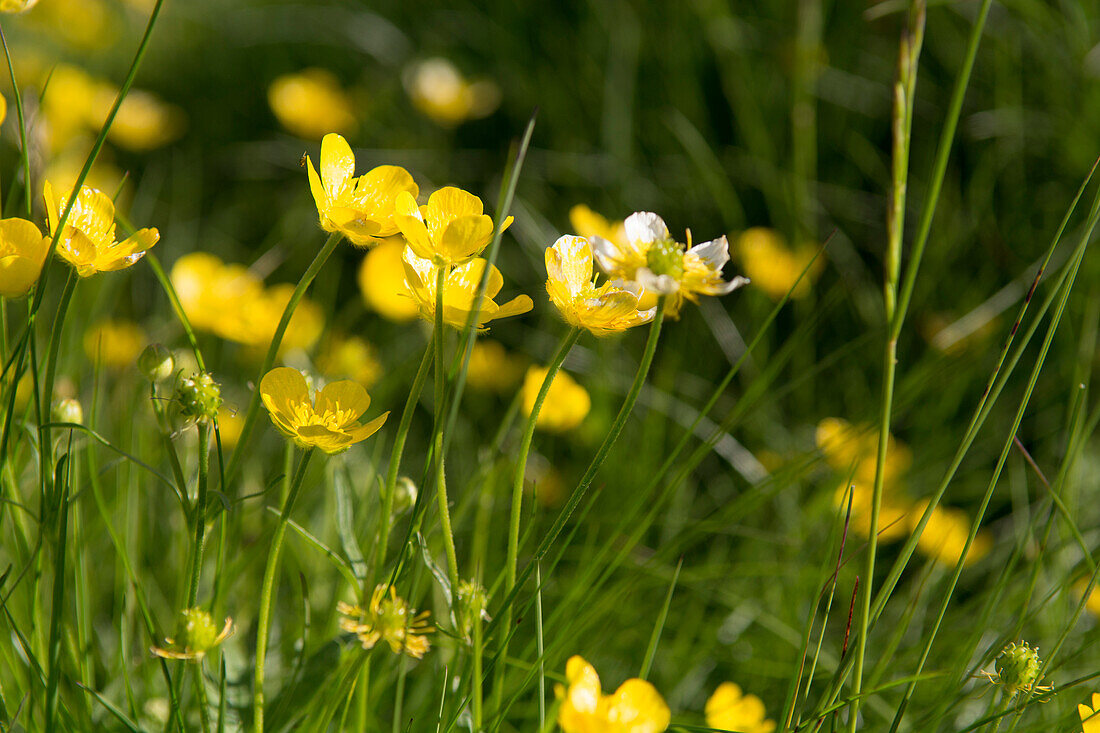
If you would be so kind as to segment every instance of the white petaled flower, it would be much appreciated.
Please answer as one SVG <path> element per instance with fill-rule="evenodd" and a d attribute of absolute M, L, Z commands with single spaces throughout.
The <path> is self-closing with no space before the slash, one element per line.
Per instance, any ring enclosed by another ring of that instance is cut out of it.
<path fill-rule="evenodd" d="M 624 221 L 626 243 L 617 244 L 601 237 L 592 237 L 593 253 L 597 262 L 618 287 L 632 281 L 648 292 L 668 296 L 665 311 L 671 315 L 677 314 L 685 299 L 697 302 L 697 295 L 724 295 L 748 283 L 748 278 L 736 276 L 727 281 L 723 279 L 722 270 L 730 260 L 728 243 L 725 236 L 693 246 L 688 232 L 688 244 L 683 244 L 672 238 L 663 219 L 652 212 L 636 212 Z"/>

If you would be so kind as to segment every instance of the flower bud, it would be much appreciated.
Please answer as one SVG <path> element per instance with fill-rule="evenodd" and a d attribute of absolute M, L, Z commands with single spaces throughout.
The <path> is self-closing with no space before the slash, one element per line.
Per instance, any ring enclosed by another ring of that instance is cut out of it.
<path fill-rule="evenodd" d="M 181 407 L 182 414 L 197 421 L 206 422 L 215 417 L 222 402 L 220 395 L 220 389 L 209 373 L 204 372 L 180 380 L 176 390 L 176 395 Z"/>
<path fill-rule="evenodd" d="M 219 630 L 215 625 L 209 613 L 199 608 L 193 608 L 182 611 L 179 629 L 177 633 L 177 642 L 182 644 L 188 650 L 195 653 L 205 653 L 218 643 Z"/>
<path fill-rule="evenodd" d="M 81 404 L 78 400 L 71 398 L 56 400 L 52 407 L 51 413 L 52 419 L 56 422 L 72 423 L 81 424 L 83 421 L 83 413 Z"/>
<path fill-rule="evenodd" d="M 138 358 L 138 366 L 143 375 L 151 382 L 156 383 L 169 378 L 175 370 L 175 362 L 171 352 L 163 344 L 155 343 L 146 347 Z"/>
<path fill-rule="evenodd" d="M 995 661 L 995 668 L 1000 681 L 1011 695 L 1020 690 L 1029 689 L 1037 683 L 1041 665 L 1037 647 L 1033 649 L 1025 641 L 1020 644 L 1012 643 L 1002 651 Z"/>
<path fill-rule="evenodd" d="M 395 487 L 395 495 L 393 501 L 393 514 L 401 514 L 411 509 L 415 503 L 418 495 L 418 490 L 416 485 L 410 478 L 402 476 L 398 478 Z"/>

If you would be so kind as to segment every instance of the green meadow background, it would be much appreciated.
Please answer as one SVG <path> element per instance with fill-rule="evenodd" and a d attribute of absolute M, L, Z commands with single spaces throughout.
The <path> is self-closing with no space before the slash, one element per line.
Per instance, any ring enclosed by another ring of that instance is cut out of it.
<path fill-rule="evenodd" d="M 526 292 L 536 301 L 531 314 L 491 324 L 490 336 L 530 362 L 546 363 L 566 328 L 545 296 L 543 250 L 570 229 L 569 210 L 581 202 L 617 221 L 635 211 L 653 211 L 698 241 L 769 226 L 790 242 L 827 245 L 809 295 L 783 306 L 695 436 L 669 475 L 657 472 L 717 383 L 763 328 L 775 302 L 755 286 L 690 307 L 665 326 L 647 386 L 620 440 L 542 568 L 539 609 L 532 582 L 521 595 L 501 711 L 487 688 L 485 730 L 539 731 L 541 663 L 548 722 L 567 657 L 580 653 L 600 671 L 606 692 L 639 673 L 660 627 L 649 676 L 673 710 L 673 730 L 705 730 L 703 704 L 720 682 L 734 680 L 778 718 L 800 665 L 808 623 L 835 567 L 845 518 L 832 499 L 844 477 L 823 462 L 814 429 L 827 416 L 873 425 L 879 413 L 885 328 L 882 291 L 891 169 L 891 92 L 907 5 L 896 0 L 461 2 L 271 2 L 166 0 L 135 84 L 184 110 L 187 128 L 172 143 L 138 155 L 108 143 L 105 155 L 127 177 L 119 211 L 162 234 L 153 252 L 166 268 L 187 252 L 204 251 L 256 268 L 268 283 L 296 282 L 325 241 L 300 159 L 320 146 L 283 130 L 267 102 L 273 79 L 311 66 L 329 69 L 350 93 L 358 126 L 347 134 L 361 172 L 381 163 L 406 166 L 425 192 L 453 184 L 480 195 L 493 215 L 505 167 L 532 114 L 536 123 L 499 256 L 507 297 Z M 914 453 L 903 483 L 912 498 L 931 496 L 946 472 L 1058 224 L 1100 153 L 1100 4 L 1006 0 L 992 3 L 964 102 L 930 236 L 899 345 L 893 434 Z M 989 555 L 964 569 L 898 731 L 967 731 L 1001 700 L 981 672 L 1011 640 L 1039 646 L 1054 693 L 1000 726 L 1019 731 L 1081 730 L 1075 706 L 1100 685 L 1097 620 L 1073 587 L 1090 573 L 1100 538 L 1095 347 L 1100 314 L 1100 258 L 1087 251 L 982 525 L 993 541 Z M 394 411 L 381 433 L 338 458 L 315 461 L 293 518 L 317 540 L 289 534 L 269 654 L 269 728 L 306 730 L 335 709 L 331 730 L 354 730 L 337 682 L 360 648 L 337 628 L 336 602 L 352 594 L 339 568 L 353 543 L 369 554 L 378 516 L 378 487 L 399 415 L 429 333 L 425 323 L 390 323 L 364 306 L 355 276 L 364 252 L 341 244 L 309 292 L 326 312 L 326 326 L 373 343 L 383 368 L 370 411 Z M 71 545 L 61 704 L 73 730 L 127 730 L 102 700 L 142 729 L 162 728 L 167 695 L 124 566 L 88 493 L 73 500 L 80 543 Z M 147 262 L 81 282 L 65 328 L 59 372 L 84 405 L 85 423 L 121 450 L 168 470 L 141 374 L 97 370 L 82 348 L 83 333 L 102 317 L 137 320 L 151 339 L 183 352 L 185 336 Z M 497 394 L 467 389 L 447 456 L 460 568 L 490 588 L 489 615 L 500 604 L 511 474 L 521 426 L 509 421 L 514 389 Z M 264 494 L 284 471 L 284 442 L 261 413 L 241 483 L 224 496 L 233 518 L 222 609 L 238 630 L 205 665 L 216 699 L 224 657 L 227 730 L 248 722 L 257 599 L 276 502 Z M 161 635 L 173 633 L 190 538 L 171 493 L 130 462 L 77 436 L 98 457 L 79 466 L 81 488 L 97 481 Z M 889 730 L 948 587 L 952 569 L 917 553 L 868 639 L 861 730 Z M 0 17 L 18 77 L 63 62 L 120 85 L 131 62 L 151 7 L 103 0 L 100 30 L 77 38 L 62 0 L 42 0 L 29 14 Z M 434 731 L 444 690 L 442 730 L 471 729 L 460 703 L 467 659 L 439 632 L 422 662 L 404 661 L 382 645 L 371 652 L 365 730 Z M 924 208 L 936 147 L 980 2 L 930 2 L 913 113 L 906 248 Z M 585 423 L 564 435 L 536 434 L 533 453 L 569 492 L 595 453 L 636 371 L 646 336 L 640 331 L 602 340 L 585 336 L 565 364 L 594 403 Z M 1025 391 L 1049 313 L 946 490 L 943 502 L 975 516 Z M 468 78 L 492 80 L 501 92 L 499 107 L 486 117 L 442 127 L 413 106 L 402 80 L 413 63 L 446 57 Z M 855 583 L 880 585 L 902 545 L 882 544 L 875 579 L 862 578 L 866 537 L 849 531 L 804 715 L 815 706 L 840 662 Z M 39 730 L 41 684 L 14 642 L 0 644 L 0 728 Z M 202 350 L 230 408 L 245 409 L 258 362 L 238 346 L 201 333 Z M 43 634 L 49 607 L 49 563 L 19 582 L 0 621 L 6 636 Z M 0 182 L 6 217 L 21 212 L 18 130 L 8 82 L 8 117 L 0 131 Z M 402 587 L 415 607 L 446 617 L 444 596 L 415 545 Z M 424 490 L 432 408 L 429 388 L 416 415 L 402 470 Z M 523 563 L 558 514 L 561 499 L 525 497 Z M 23 566 L 19 524 L 36 518 L 9 505 L 0 515 L 0 568 Z M 1092 183 L 1048 272 L 1060 274 L 1083 230 Z M 431 503 L 423 529 L 433 562 L 443 563 L 437 516 Z M 44 311 L 53 314 L 65 267 L 54 262 Z M 4 481 L 36 486 L 25 456 Z M 1039 285 L 1022 332 L 1052 289 L 1049 276 Z M 826 606 L 821 602 L 808 655 L 813 658 Z M 840 714 L 825 716 L 822 731 L 847 727 Z M 214 585 L 212 550 L 200 599 Z M 192 463 L 194 436 L 176 437 Z M 9 344 L 22 307 L 10 304 Z M 44 578 L 37 599 L 28 590 L 36 572 Z M 35 219 L 44 223 L 36 178 Z"/>

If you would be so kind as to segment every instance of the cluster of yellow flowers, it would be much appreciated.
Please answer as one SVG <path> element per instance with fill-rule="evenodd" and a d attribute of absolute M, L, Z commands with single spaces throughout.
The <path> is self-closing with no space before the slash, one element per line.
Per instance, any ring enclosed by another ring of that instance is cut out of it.
<path fill-rule="evenodd" d="M 579 656 L 572 656 L 566 664 L 567 686 L 556 685 L 556 695 L 562 701 L 558 713 L 558 723 L 565 733 L 661 733 L 667 730 L 671 720 L 671 710 L 652 683 L 636 678 L 628 679 L 613 694 L 605 695 L 602 691 L 599 677 L 593 666 Z M 723 682 L 706 702 L 705 713 L 707 726 L 715 730 L 749 733 L 771 733 L 776 727 L 774 721 L 765 719 L 764 703 L 754 695 L 743 695 L 741 688 L 732 682 Z"/>
<path fill-rule="evenodd" d="M 270 342 L 295 286 L 285 283 L 266 288 L 261 278 L 243 266 L 225 263 L 215 255 L 204 252 L 195 252 L 180 257 L 171 268 L 170 278 L 184 311 L 194 328 L 213 333 L 222 338 L 253 347 L 264 347 Z M 324 327 L 323 311 L 316 303 L 304 297 L 299 303 L 289 323 L 281 346 L 282 350 L 307 349 L 316 343 Z"/>
<path fill-rule="evenodd" d="M 850 484 L 842 484 L 834 494 L 835 505 L 846 507 L 851 496 L 851 514 L 849 526 L 866 536 L 870 530 L 872 491 L 876 468 L 878 436 L 873 430 L 854 426 L 839 418 L 826 418 L 817 425 L 816 440 L 828 464 L 841 475 L 852 476 Z M 879 519 L 879 542 L 894 541 L 913 531 L 928 505 L 927 499 L 915 502 L 906 497 L 902 479 L 912 460 L 911 451 L 889 435 Z M 954 565 L 962 555 L 971 522 L 965 511 L 948 507 L 936 506 L 918 541 L 918 549 L 928 556 L 949 565 Z M 971 565 L 988 554 L 992 546 L 992 538 L 983 529 L 976 536 L 965 559 L 965 565 Z"/>

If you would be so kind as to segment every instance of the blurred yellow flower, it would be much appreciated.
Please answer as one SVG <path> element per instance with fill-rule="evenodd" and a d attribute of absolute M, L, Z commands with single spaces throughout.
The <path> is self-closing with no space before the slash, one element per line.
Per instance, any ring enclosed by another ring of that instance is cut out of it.
<path fill-rule="evenodd" d="M 639 288 L 630 282 L 619 288 L 608 282 L 596 287 L 593 278 L 593 259 L 588 239 L 567 235 L 560 238 L 544 252 L 548 278 L 546 286 L 551 301 L 557 308 L 566 322 L 575 327 L 585 329 L 597 336 L 605 336 L 652 320 L 656 310 L 639 310 Z"/>
<path fill-rule="evenodd" d="M 493 238 L 493 220 L 483 213 L 484 207 L 480 198 L 456 187 L 444 187 L 432 193 L 426 205 L 418 208 L 414 195 L 407 193 L 398 194 L 395 204 L 395 220 L 412 251 L 418 256 L 435 262 L 451 265 L 460 264 L 480 254 Z M 507 229 L 514 219 L 510 215 L 504 220 L 501 230 Z"/>
<path fill-rule="evenodd" d="M 482 118 L 492 113 L 499 106 L 501 94 L 499 87 L 491 81 L 483 80 L 468 82 L 450 61 L 436 57 L 415 64 L 408 68 L 404 75 L 404 83 L 414 107 L 441 126 L 452 127 L 470 119 Z"/>
<path fill-rule="evenodd" d="M 140 229 L 122 242 L 118 242 L 115 235 L 115 206 L 109 197 L 97 190 L 84 186 L 80 191 L 64 226 L 56 250 L 60 256 L 74 266 L 79 276 L 88 277 L 98 272 L 119 270 L 134 264 L 159 240 L 159 232 L 154 228 Z M 54 232 L 73 192 L 56 197 L 50 183 L 46 181 L 44 185 L 44 195 L 51 236 Z"/>
<path fill-rule="evenodd" d="M 0 93 L 0 123 L 1 125 L 6 118 L 7 112 L 7 101 L 5 97 Z"/>
<path fill-rule="evenodd" d="M 401 192 L 415 197 L 420 190 L 410 175 L 403 167 L 388 165 L 378 166 L 358 178 L 354 177 L 355 161 L 351 148 L 341 135 L 329 132 L 322 140 L 320 158 L 320 176 L 307 154 L 306 158 L 310 187 L 317 206 L 320 226 L 326 231 L 342 233 L 353 245 L 369 246 L 399 231 L 394 219 L 394 201 Z"/>
<path fill-rule="evenodd" d="M 647 681 L 635 678 L 627 680 L 613 694 L 603 695 L 597 671 L 580 656 L 575 655 L 568 660 L 566 667 L 568 687 L 558 684 L 555 688 L 556 695 L 562 702 L 558 715 L 558 722 L 564 733 L 662 733 L 667 730 L 671 719 L 669 708 L 655 687 Z"/>
<path fill-rule="evenodd" d="M 0 0 L 0 12 L 7 13 L 18 13 L 31 9 L 39 0 Z"/>
<path fill-rule="evenodd" d="M 899 495 L 890 487 L 885 487 L 880 506 L 878 538 L 880 542 L 890 542 L 906 536 L 911 529 L 907 521 L 912 506 L 903 495 Z M 851 484 L 851 515 L 849 519 L 849 527 L 865 537 L 870 533 L 872 506 L 872 489 L 870 484 L 855 482 Z M 841 517 L 847 511 L 849 496 L 849 486 L 842 484 L 834 492 L 834 505 L 841 509 Z"/>
<path fill-rule="evenodd" d="M 765 719 L 765 707 L 760 698 L 754 695 L 743 695 L 741 688 L 733 682 L 722 682 L 705 704 L 705 714 L 708 727 L 725 731 L 736 731 L 740 733 L 771 733 L 777 727 L 774 721 Z"/>
<path fill-rule="evenodd" d="M 316 139 L 330 132 L 349 133 L 357 126 L 350 99 L 341 87 L 336 76 L 326 69 L 308 68 L 298 72 L 280 76 L 273 81 L 268 90 L 269 105 L 281 125 L 293 134 L 306 139 Z"/>
<path fill-rule="evenodd" d="M 118 146 L 134 152 L 146 152 L 163 146 L 177 139 L 184 131 L 187 117 L 179 107 L 166 103 L 150 92 L 131 89 L 123 101 L 108 133 L 109 139 Z M 109 83 L 100 83 L 93 98 L 92 127 L 97 128 L 102 125 L 114 103 L 119 90 Z"/>
<path fill-rule="evenodd" d="M 397 322 L 404 322 L 417 318 L 418 308 L 405 283 L 405 271 L 402 259 L 405 243 L 403 237 L 396 235 L 385 239 L 366 253 L 358 273 L 358 283 L 365 305 L 389 320 Z"/>
<path fill-rule="evenodd" d="M 800 299 L 808 294 L 813 282 L 821 273 L 824 263 L 820 257 L 814 261 L 816 250 L 807 244 L 792 250 L 778 231 L 762 227 L 755 227 L 743 231 L 737 240 L 736 254 L 747 276 L 772 299 L 778 301 L 792 288 L 804 269 L 813 261 L 811 268 L 790 294 L 792 299 Z"/>
<path fill-rule="evenodd" d="M 47 145 L 51 151 L 56 152 L 64 148 L 68 142 L 90 125 L 95 117 L 95 101 L 98 90 L 97 82 L 82 69 L 68 64 L 57 64 L 50 72 L 48 78 L 49 82 L 41 101 Z"/>
<path fill-rule="evenodd" d="M 49 237 L 44 237 L 36 225 L 29 221 L 18 218 L 0 219 L 0 296 L 11 299 L 19 297 L 27 293 L 37 280 L 48 252 L 51 241 Z"/>
<path fill-rule="evenodd" d="M 918 542 L 917 548 L 926 555 L 943 563 L 952 566 L 956 564 L 961 556 L 970 530 L 971 521 L 966 512 L 957 509 L 937 506 L 933 511 Z M 986 556 L 992 548 L 992 539 L 987 531 L 979 530 L 964 561 L 964 566 L 970 566 Z M 916 503 L 909 515 L 910 529 L 914 529 L 928 505 L 927 499 Z"/>
<path fill-rule="evenodd" d="M 244 304 L 246 321 L 250 327 L 247 343 L 266 349 L 273 340 L 279 322 L 293 294 L 295 286 L 287 283 L 270 286 L 259 300 Z M 324 312 L 318 304 L 304 296 L 298 303 L 289 321 L 279 348 L 279 353 L 297 349 L 308 350 L 318 341 L 324 329 Z"/>
<path fill-rule="evenodd" d="M 83 343 L 85 354 L 94 362 L 98 362 L 110 369 L 121 370 L 133 365 L 149 340 L 139 325 L 131 321 L 117 320 L 103 320 L 94 325 L 86 331 Z"/>
<path fill-rule="evenodd" d="M 340 628 L 356 635 L 364 649 L 372 649 L 379 640 L 385 640 L 396 655 L 402 653 L 419 660 L 430 649 L 430 642 L 426 635 L 435 631 L 428 621 L 429 611 L 418 613 L 402 598 L 398 596 L 393 586 L 379 585 L 373 591 L 368 609 L 340 602 L 337 607 L 339 613 L 347 617 L 340 620 Z"/>
<path fill-rule="evenodd" d="M 827 464 L 838 472 L 846 475 L 854 470 L 853 481 L 873 485 L 876 470 L 878 443 L 878 433 L 867 426 L 854 426 L 840 418 L 825 418 L 818 423 L 815 436 L 817 445 L 822 451 Z M 912 461 L 912 455 L 910 449 L 891 435 L 888 439 L 886 462 L 884 468 L 884 486 L 894 486 L 908 469 Z"/>
<path fill-rule="evenodd" d="M 628 246 L 623 220 L 612 222 L 600 214 L 584 204 L 577 204 L 570 209 L 569 214 L 570 223 L 576 235 L 588 239 L 599 237 L 610 241 L 622 247 Z"/>
<path fill-rule="evenodd" d="M 382 375 L 382 366 L 378 359 L 376 348 L 361 338 L 352 336 L 346 337 L 336 335 L 328 338 L 325 346 L 317 360 L 317 369 L 327 377 L 346 377 L 367 387 L 374 385 Z"/>
<path fill-rule="evenodd" d="M 1100 692 L 1093 692 L 1091 698 L 1091 706 L 1083 704 L 1078 704 L 1078 710 L 1083 729 L 1082 733 L 1100 733 Z"/>
<path fill-rule="evenodd" d="M 729 260 L 728 243 L 725 236 L 694 246 L 681 244 L 672 238 L 662 218 L 652 212 L 635 212 L 624 221 L 625 243 L 617 243 L 599 236 L 592 237 L 591 246 L 598 263 L 616 285 L 620 281 L 635 282 L 648 292 L 668 296 L 666 311 L 669 315 L 677 315 L 685 299 L 696 303 L 699 295 L 724 295 L 748 283 L 748 279 L 737 276 L 728 281 L 723 280 L 722 269 Z"/>
<path fill-rule="evenodd" d="M 76 138 L 55 155 L 49 158 L 43 170 L 43 178 L 51 181 L 57 190 L 69 190 L 73 188 L 81 172 L 92 146 L 92 139 L 84 134 Z M 113 164 L 110 150 L 105 148 L 101 152 L 82 185 L 109 193 L 114 197 L 125 189 L 124 183 L 126 179 L 122 171 Z"/>
<path fill-rule="evenodd" d="M 233 632 L 231 618 L 226 618 L 225 624 L 219 633 L 209 613 L 199 608 L 193 608 L 182 611 L 178 630 L 175 638 L 165 637 L 166 647 L 154 647 L 150 650 L 157 656 L 170 659 L 192 661 L 200 661 L 211 649 L 225 641 Z"/>
<path fill-rule="evenodd" d="M 388 412 L 365 424 L 360 424 L 359 419 L 369 407 L 371 400 L 365 389 L 359 384 L 348 381 L 340 381 L 327 384 L 312 400 L 304 375 L 294 368 L 279 367 L 268 372 L 260 382 L 261 398 L 276 427 L 304 450 L 316 447 L 329 454 L 343 452 L 352 445 L 369 437 L 380 428 L 388 416 Z"/>
<path fill-rule="evenodd" d="M 443 322 L 457 329 L 463 329 L 473 308 L 479 284 L 488 262 L 481 258 L 470 260 L 447 273 L 444 281 L 443 302 Z M 407 285 L 422 318 L 430 322 L 435 322 L 437 267 L 429 260 L 418 257 L 410 248 L 406 248 L 403 257 Z M 493 299 L 503 287 L 503 278 L 499 270 L 493 265 L 474 325 L 481 330 L 489 321 L 526 313 L 534 306 L 529 296 L 522 294 L 499 306 Z"/>
<path fill-rule="evenodd" d="M 217 418 L 218 426 L 218 430 L 223 448 L 230 449 L 236 446 L 243 429 L 244 419 L 237 411 L 226 407 L 223 404 L 219 410 Z"/>
<path fill-rule="evenodd" d="M 477 339 L 473 345 L 467 369 L 467 386 L 474 390 L 503 393 L 512 389 L 519 380 L 524 370 L 524 362 L 520 357 L 509 354 L 500 343 L 490 339 Z"/>
<path fill-rule="evenodd" d="M 579 425 L 587 415 L 592 404 L 588 392 L 563 370 L 559 370 L 555 376 L 542 406 L 535 427 L 552 432 L 565 432 Z M 548 370 L 539 366 L 531 366 L 526 373 L 522 389 L 522 408 L 525 415 L 529 417 Z"/>
<path fill-rule="evenodd" d="M 194 328 L 211 332 L 222 338 L 249 346 L 264 348 L 272 341 L 275 331 L 294 289 L 291 284 L 280 284 L 265 288 L 260 278 L 242 265 L 222 262 L 217 256 L 208 253 L 196 252 L 181 256 L 173 265 L 170 277 L 183 309 Z M 314 302 L 304 296 L 299 302 L 285 332 L 280 347 L 280 353 L 294 349 L 308 349 L 316 343 L 324 328 L 324 311 Z"/>
<path fill-rule="evenodd" d="M 1094 586 L 1085 603 L 1085 609 L 1094 616 L 1100 617 L 1100 585 Z M 1075 584 L 1074 589 L 1079 596 L 1083 596 L 1088 586 L 1089 578 L 1083 578 Z"/>

